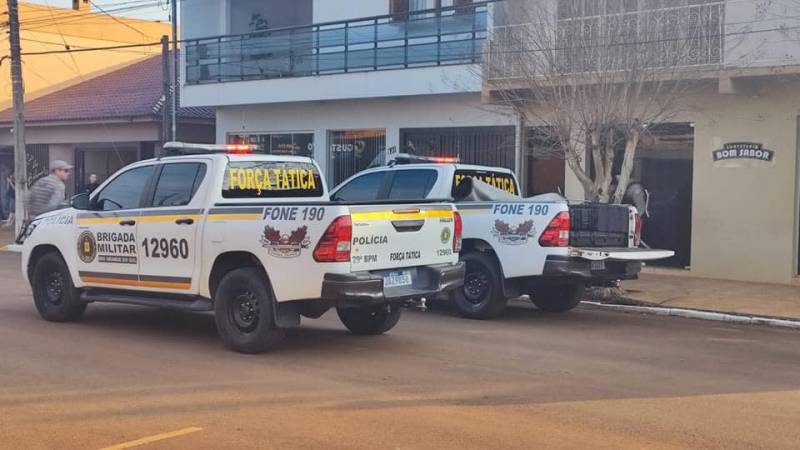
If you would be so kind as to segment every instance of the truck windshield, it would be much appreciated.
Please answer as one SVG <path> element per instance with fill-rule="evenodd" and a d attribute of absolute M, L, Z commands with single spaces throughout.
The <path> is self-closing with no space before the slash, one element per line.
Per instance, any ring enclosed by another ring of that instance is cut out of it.
<path fill-rule="evenodd" d="M 222 198 L 233 199 L 288 198 L 307 197 L 321 197 L 324 192 L 322 181 L 315 165 L 311 163 L 295 162 L 253 161 L 235 161 L 228 164 L 222 188 Z"/>
<path fill-rule="evenodd" d="M 457 170 L 454 175 L 453 189 L 455 189 L 458 185 L 465 177 L 469 177 L 480 180 L 495 187 L 506 191 L 512 194 L 518 195 L 517 184 L 512 174 L 508 173 L 484 170 Z"/>

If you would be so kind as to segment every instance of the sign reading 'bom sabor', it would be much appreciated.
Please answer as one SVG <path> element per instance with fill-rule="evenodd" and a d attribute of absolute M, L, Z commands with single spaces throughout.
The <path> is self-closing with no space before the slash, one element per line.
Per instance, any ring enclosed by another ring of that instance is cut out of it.
<path fill-rule="evenodd" d="M 715 163 L 734 162 L 745 162 L 749 161 L 757 163 L 773 163 L 775 158 L 775 152 L 764 148 L 763 144 L 747 142 L 738 142 L 734 143 L 728 143 L 724 144 L 722 149 L 713 151 L 713 159 Z"/>

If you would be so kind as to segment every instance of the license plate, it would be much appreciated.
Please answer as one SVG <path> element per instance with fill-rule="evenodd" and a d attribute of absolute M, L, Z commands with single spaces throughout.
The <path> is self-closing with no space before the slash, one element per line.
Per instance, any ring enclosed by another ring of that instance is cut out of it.
<path fill-rule="evenodd" d="M 407 286 L 413 284 L 411 273 L 407 271 L 397 272 L 384 275 L 383 279 L 384 283 L 384 288 L 389 288 Z"/>
<path fill-rule="evenodd" d="M 605 261 L 593 261 L 590 263 L 590 267 L 592 271 L 601 271 L 605 270 Z"/>

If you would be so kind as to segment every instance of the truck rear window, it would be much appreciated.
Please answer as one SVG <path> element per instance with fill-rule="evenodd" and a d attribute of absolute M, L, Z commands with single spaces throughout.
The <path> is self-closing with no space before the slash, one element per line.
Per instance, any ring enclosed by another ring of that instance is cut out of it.
<path fill-rule="evenodd" d="M 465 177 L 469 177 L 480 180 L 495 187 L 516 195 L 519 194 L 515 180 L 512 174 L 502 172 L 473 170 L 457 170 L 454 175 L 453 190 Z"/>
<path fill-rule="evenodd" d="M 230 162 L 226 170 L 222 190 L 223 198 L 234 199 L 290 198 L 305 197 L 321 197 L 324 192 L 321 178 L 315 165 L 311 163 L 293 162 L 251 161 L 241 161 L 239 162 Z"/>

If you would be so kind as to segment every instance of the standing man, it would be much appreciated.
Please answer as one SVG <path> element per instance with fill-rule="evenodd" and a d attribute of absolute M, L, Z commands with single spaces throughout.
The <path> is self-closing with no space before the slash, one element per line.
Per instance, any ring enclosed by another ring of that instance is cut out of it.
<path fill-rule="evenodd" d="M 65 183 L 69 178 L 72 166 L 65 162 L 60 160 L 54 160 L 50 166 L 50 174 L 38 180 L 31 188 L 27 198 L 28 204 L 27 209 L 30 219 L 44 213 L 58 208 L 66 200 L 65 195 L 66 188 Z"/>
<path fill-rule="evenodd" d="M 96 174 L 93 173 L 89 175 L 88 179 L 88 183 L 84 188 L 84 192 L 90 194 L 99 187 L 99 185 L 98 178 Z"/>

